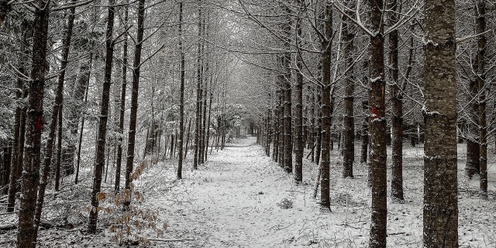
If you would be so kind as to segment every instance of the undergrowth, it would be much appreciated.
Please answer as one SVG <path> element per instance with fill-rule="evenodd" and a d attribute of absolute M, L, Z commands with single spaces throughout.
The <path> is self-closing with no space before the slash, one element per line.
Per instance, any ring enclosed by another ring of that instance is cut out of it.
<path fill-rule="evenodd" d="M 157 237 L 162 237 L 167 227 L 166 223 L 159 225 L 158 220 L 158 211 L 148 208 L 143 205 L 145 198 L 143 193 L 135 189 L 134 183 L 131 182 L 130 189 L 123 189 L 117 192 L 101 192 L 96 196 L 100 202 L 100 206 L 98 210 L 110 217 L 111 222 L 108 231 L 112 236 L 112 240 L 121 245 L 129 244 L 132 245 L 149 245 L 152 233 L 155 233 Z M 132 181 L 136 181 L 148 167 L 156 164 L 158 160 L 154 157 L 144 159 L 131 175 Z"/>

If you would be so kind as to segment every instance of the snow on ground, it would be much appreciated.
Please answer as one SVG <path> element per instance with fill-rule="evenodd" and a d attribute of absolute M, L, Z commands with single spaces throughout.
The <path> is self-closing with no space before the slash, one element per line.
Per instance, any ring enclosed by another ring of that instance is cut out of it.
<path fill-rule="evenodd" d="M 158 210 L 158 226 L 168 225 L 165 235 L 153 240 L 149 246 L 160 247 L 352 247 L 367 247 L 370 215 L 370 192 L 367 186 L 367 171 L 365 165 L 356 164 L 354 169 L 355 179 L 341 179 L 340 156 L 333 150 L 331 174 L 331 212 L 321 210 L 316 199 L 312 197 L 317 166 L 309 161 L 304 164 L 304 184 L 298 187 L 293 181 L 292 175 L 288 175 L 269 158 L 265 156 L 261 147 L 255 144 L 255 138 L 237 140 L 222 150 L 211 154 L 205 164 L 195 171 L 190 170 L 191 161 L 187 161 L 183 180 L 175 180 L 176 161 L 161 162 L 147 169 L 136 182 L 136 189 L 145 194 L 146 202 L 139 207 Z M 404 166 L 404 178 L 405 204 L 388 202 L 388 247 L 422 247 L 422 195 L 423 189 L 422 148 L 405 147 Z M 460 146 L 459 155 L 459 225 L 460 247 L 496 247 L 496 169 L 490 165 L 490 197 L 488 201 L 478 198 L 478 182 L 475 178 L 470 181 L 463 175 L 464 161 L 464 146 Z M 112 247 L 118 245 L 111 242 L 107 231 L 94 235 L 85 234 L 85 225 L 81 223 L 71 228 L 59 227 L 40 231 L 40 247 Z M 14 246 L 15 231 L 0 233 L 0 247 Z M 65 197 L 73 202 L 87 202 L 86 198 L 74 193 Z M 0 215 L 0 221 L 15 222 L 15 215 Z M 109 223 L 110 217 L 102 214 L 102 223 Z M 150 232 L 143 232 L 144 237 L 157 238 Z M 493 166 L 496 162 L 492 156 L 489 161 Z M 63 203 L 63 195 L 56 199 Z M 77 208 L 83 208 L 80 204 L 73 204 Z M 83 189 L 89 193 L 88 188 Z"/>

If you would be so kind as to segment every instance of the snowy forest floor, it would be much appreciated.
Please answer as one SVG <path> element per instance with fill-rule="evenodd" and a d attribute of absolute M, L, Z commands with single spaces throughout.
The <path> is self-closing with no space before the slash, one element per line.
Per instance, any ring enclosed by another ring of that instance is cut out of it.
<path fill-rule="evenodd" d="M 236 140 L 221 151 L 212 153 L 205 164 L 195 171 L 191 170 L 189 160 L 184 171 L 184 180 L 175 180 L 177 161 L 169 160 L 148 167 L 136 182 L 135 189 L 144 194 L 145 203 L 137 204 L 137 208 L 154 210 L 158 215 L 155 221 L 158 227 L 168 226 L 163 236 L 158 237 L 150 230 L 135 231 L 141 236 L 149 238 L 151 242 L 144 246 L 159 247 L 367 247 L 370 223 L 370 191 L 367 185 L 367 170 L 365 165 L 356 164 L 354 169 L 355 179 L 341 179 L 341 164 L 336 149 L 332 153 L 331 183 L 331 212 L 321 210 L 316 199 L 312 197 L 315 177 L 319 167 L 309 161 L 304 162 L 304 183 L 299 187 L 293 182 L 293 178 L 269 158 L 265 156 L 262 148 L 255 144 L 255 137 Z M 89 167 L 83 174 L 85 179 L 78 185 L 67 184 L 56 197 L 51 191 L 47 196 L 48 205 L 44 210 L 45 221 L 52 227 L 41 229 L 39 237 L 39 247 L 113 247 L 119 245 L 111 240 L 114 233 L 109 232 L 108 228 L 118 214 L 101 211 L 99 224 L 100 232 L 96 235 L 86 234 L 86 207 L 89 201 L 91 174 Z M 476 177 L 469 181 L 463 171 L 465 161 L 464 144 L 459 149 L 459 231 L 460 247 L 496 247 L 496 161 L 492 154 L 489 161 L 489 200 L 481 200 L 478 195 L 478 181 Z M 388 247 L 421 247 L 422 243 L 423 156 L 422 147 L 405 147 L 404 158 L 404 182 L 405 200 L 403 204 L 388 202 Z M 0 231 L 0 247 L 11 247 L 15 246 L 16 230 Z M 0 212 L 0 226 L 17 223 L 17 215 L 6 214 L 3 208 Z M 112 188 L 110 180 L 104 185 L 108 191 Z"/>

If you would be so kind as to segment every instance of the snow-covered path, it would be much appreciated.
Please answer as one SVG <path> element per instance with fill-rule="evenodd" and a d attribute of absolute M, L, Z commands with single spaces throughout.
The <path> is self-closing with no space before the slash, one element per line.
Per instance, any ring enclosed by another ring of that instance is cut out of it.
<path fill-rule="evenodd" d="M 174 247 L 271 247 L 306 246 L 317 245 L 316 234 L 314 229 L 319 222 L 327 220 L 320 215 L 329 215 L 329 213 L 321 213 L 315 200 L 311 199 L 311 184 L 300 188 L 294 185 L 291 175 L 287 174 L 267 157 L 264 157 L 261 147 L 255 145 L 255 138 L 248 138 L 231 145 L 218 153 L 210 157 L 208 162 L 197 171 L 186 173 L 185 179 L 180 181 L 172 188 L 171 192 L 154 200 L 161 209 L 161 216 L 169 225 L 167 235 L 174 235 L 168 238 L 193 240 L 174 244 Z M 294 205 L 290 208 L 282 207 L 282 201 L 291 201 Z M 313 212 L 312 216 L 308 216 L 308 212 Z"/>

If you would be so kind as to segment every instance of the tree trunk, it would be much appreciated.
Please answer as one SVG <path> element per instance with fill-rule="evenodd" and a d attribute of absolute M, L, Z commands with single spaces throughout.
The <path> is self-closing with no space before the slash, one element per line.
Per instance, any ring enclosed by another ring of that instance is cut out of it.
<path fill-rule="evenodd" d="M 455 27 L 455 1 L 426 0 L 424 5 L 426 34 L 425 40 L 429 41 L 424 45 L 425 53 L 424 75 L 425 89 L 425 99 L 424 116 L 426 127 L 424 150 L 424 193 L 423 216 L 423 239 L 424 247 L 458 247 L 458 214 L 457 191 L 457 136 L 456 127 L 457 113 L 456 52 Z"/>
<path fill-rule="evenodd" d="M 88 232 L 91 233 L 96 233 L 96 226 L 97 228 L 99 202 L 98 195 L 101 190 L 103 168 L 105 164 L 105 156 L 106 140 L 108 116 L 109 110 L 110 92 L 113 61 L 114 44 L 113 43 L 114 12 L 115 7 L 114 6 L 115 0 L 109 0 L 108 13 L 108 19 L 106 35 L 106 46 L 105 69 L 105 73 L 103 85 L 99 124 L 97 136 L 96 154 L 93 179 L 93 185 L 91 195 L 91 202 L 92 208 L 89 213 Z"/>
<path fill-rule="evenodd" d="M 54 165 L 55 173 L 55 191 L 59 191 L 60 185 L 61 176 L 61 172 L 62 144 L 63 135 L 62 128 L 62 110 L 63 106 L 61 105 L 60 105 L 57 113 L 53 113 L 53 114 L 57 114 L 59 115 L 57 128 L 58 126 L 57 143 L 57 148 L 56 161 Z"/>
<path fill-rule="evenodd" d="M 283 86 L 284 102 L 283 100 L 284 122 L 284 154 L 283 163 L 284 168 L 287 173 L 291 173 L 293 171 L 292 158 L 293 146 L 293 142 L 292 115 L 292 100 L 291 77 L 291 45 L 287 41 L 285 45 L 286 51 L 282 56 L 281 60 L 284 73 L 281 76 Z M 285 7 L 287 19 L 283 25 L 283 31 L 286 39 L 290 40 L 291 32 L 291 13 L 290 9 Z"/>
<path fill-rule="evenodd" d="M 398 54 L 399 31 L 396 29 L 389 34 L 389 61 L 390 90 L 391 112 L 392 140 L 392 168 L 391 191 L 391 196 L 395 202 L 404 202 L 403 189 L 403 167 L 402 162 L 403 140 L 402 138 L 403 134 L 403 117 L 402 102 L 403 96 L 400 88 L 399 81 Z M 392 12 L 389 16 L 389 25 L 392 26 L 396 24 L 399 18 L 397 10 L 397 0 L 389 0 L 389 10 Z"/>
<path fill-rule="evenodd" d="M 180 75 L 180 116 L 179 131 L 180 129 L 179 136 L 179 153 L 178 160 L 177 179 L 182 179 L 182 175 L 183 159 L 184 159 L 183 154 L 184 124 L 185 112 L 184 107 L 185 101 L 184 97 L 185 85 L 185 56 L 182 39 L 183 39 L 183 31 L 182 27 L 183 17 L 183 3 L 182 0 L 179 4 L 179 24 L 178 28 L 179 36 L 179 49 L 181 54 Z M 186 155 L 185 151 L 184 155 Z M 189 133 L 188 136 L 189 138 Z"/>
<path fill-rule="evenodd" d="M 125 189 L 129 194 L 129 198 L 125 199 L 124 204 L 126 211 L 129 206 L 131 202 L 131 185 L 132 181 L 131 174 L 133 170 L 134 159 L 135 155 L 135 147 L 137 118 L 138 104 L 140 72 L 141 64 L 141 55 L 143 42 L 144 28 L 145 0 L 139 0 L 138 5 L 137 37 L 136 40 L 134 56 L 132 75 L 132 85 L 131 104 L 131 108 L 129 126 L 128 141 L 127 154 L 125 178 Z"/>
<path fill-rule="evenodd" d="M 343 124 L 344 128 L 343 137 L 344 144 L 343 145 L 343 172 L 342 174 L 343 178 L 353 177 L 354 151 L 354 131 L 355 133 L 354 124 L 354 72 L 353 68 L 354 60 L 353 56 L 354 46 L 353 41 L 355 36 L 352 29 L 351 31 L 351 21 L 345 16 L 343 16 L 342 28 L 344 47 L 344 55 L 346 67 L 345 91 L 344 104 L 344 111 Z"/>
<path fill-rule="evenodd" d="M 50 1 L 38 0 L 36 4 L 34 27 L 33 45 L 32 54 L 32 61 L 31 82 L 29 92 L 26 126 L 26 149 L 22 177 L 21 191 L 22 195 L 20 204 L 19 219 L 17 238 L 17 247 L 22 248 L 36 247 L 36 229 L 39 227 L 35 225 L 35 214 L 40 165 L 41 145 L 41 136 L 43 129 L 43 104 L 45 77 L 48 67 L 46 66 L 48 31 L 49 8 Z"/>
<path fill-rule="evenodd" d="M 372 180 L 372 195 L 370 236 L 369 247 L 386 247 L 387 207 L 387 166 L 386 162 L 387 158 L 386 145 L 386 120 L 385 116 L 386 108 L 385 101 L 384 58 L 383 9 L 383 0 L 369 0 L 371 29 L 374 34 L 370 39 L 369 54 L 370 52 L 369 73 L 370 90 L 369 93 L 369 103 L 371 112 L 369 129 L 370 133 L 371 144 L 370 164 Z"/>
<path fill-rule="evenodd" d="M 321 169 L 321 194 L 320 203 L 321 207 L 330 210 L 330 173 L 329 169 L 330 165 L 330 143 L 331 107 L 331 58 L 332 52 L 331 47 L 333 29 L 332 28 L 332 3 L 326 3 L 324 18 L 324 29 L 325 39 L 322 44 L 323 53 L 322 54 L 322 105 L 321 109 L 322 121 L 322 142 L 321 140 L 322 148 L 322 156 L 320 165 Z"/>
<path fill-rule="evenodd" d="M 8 190 L 9 180 L 11 172 L 11 164 L 12 158 L 16 156 L 12 154 L 13 150 L 12 144 L 4 147 L 4 154 L 3 152 L 4 157 L 1 169 L 0 179 L 1 179 L 0 187 L 3 188 L 1 192 L 0 191 L 0 195 L 7 194 Z"/>
<path fill-rule="evenodd" d="M 369 122 L 368 101 L 362 101 L 362 109 L 364 114 L 364 118 L 362 122 L 361 133 L 361 138 L 362 140 L 361 147 L 360 162 L 363 164 L 367 163 L 368 159 L 368 155 L 369 137 Z"/>
<path fill-rule="evenodd" d="M 478 0 L 476 11 L 476 34 L 478 34 L 477 41 L 477 45 L 478 51 L 476 61 L 477 67 L 476 67 L 478 87 L 481 90 L 479 98 L 479 107 L 478 111 L 479 119 L 480 157 L 479 166 L 480 164 L 480 186 L 481 196 L 484 200 L 488 198 L 487 189 L 488 185 L 487 184 L 487 135 L 488 133 L 486 105 L 487 107 L 487 97 L 489 94 L 488 86 L 486 84 L 486 71 L 485 67 L 486 61 L 485 55 L 487 43 L 486 38 L 486 15 L 486 0 Z"/>
<path fill-rule="evenodd" d="M 303 67 L 303 60 L 300 52 L 296 56 L 296 78 L 295 95 L 296 99 L 295 114 L 295 168 L 294 179 L 297 184 L 302 184 L 303 153 L 304 146 L 303 133 L 303 77 L 302 73 Z M 299 13 L 298 18 L 296 22 L 296 39 L 297 49 L 301 46 L 299 38 L 302 36 L 301 17 L 301 13 L 303 10 L 303 0 L 296 0 L 299 7 Z"/>
<path fill-rule="evenodd" d="M 120 190 L 120 180 L 122 164 L 123 146 L 123 140 L 122 138 L 124 130 L 125 108 L 126 102 L 127 80 L 127 76 L 128 54 L 128 35 L 124 33 L 123 40 L 123 45 L 122 66 L 121 91 L 119 113 L 119 125 L 118 129 L 119 135 L 117 147 L 116 170 L 114 189 L 116 192 Z M 128 27 L 129 9 L 127 4 L 124 8 L 124 24 L 126 30 Z M 128 1 L 125 2 L 128 3 Z"/>

